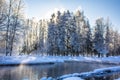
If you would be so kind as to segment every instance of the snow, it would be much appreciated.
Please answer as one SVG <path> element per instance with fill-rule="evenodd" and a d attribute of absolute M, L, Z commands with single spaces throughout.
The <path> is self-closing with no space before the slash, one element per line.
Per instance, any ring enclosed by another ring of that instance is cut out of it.
<path fill-rule="evenodd" d="M 112 67 L 99 69 L 94 70 L 94 72 L 100 72 L 108 70 L 109 70 L 113 71 L 111 72 L 120 71 L 120 66 L 115 66 L 117 67 Z"/>
<path fill-rule="evenodd" d="M 109 63 L 120 64 L 120 56 L 110 57 L 99 58 L 95 57 L 85 57 L 79 56 L 75 57 L 69 56 L 39 56 L 35 55 L 37 56 L 33 55 L 35 56 L 29 55 L 24 56 L 26 55 L 22 56 L 0 56 L 0 65 L 4 65 L 17 64 L 30 64 L 45 63 L 54 63 L 58 62 L 73 61 L 77 61 L 92 62 L 96 62 L 105 63 Z"/>
<path fill-rule="evenodd" d="M 62 80 L 84 80 L 78 77 L 70 77 Z"/>
<path fill-rule="evenodd" d="M 58 80 L 60 79 L 61 80 L 84 80 L 86 78 L 99 77 L 110 75 L 114 74 L 115 73 L 120 73 L 120 66 L 115 66 L 117 67 L 112 67 L 106 68 L 96 69 L 92 71 L 88 72 L 79 73 L 69 74 L 64 75 L 59 77 Z M 114 80 L 120 80 L 120 78 L 116 79 Z M 81 79 L 82 78 L 84 79 Z"/>
<path fill-rule="evenodd" d="M 31 64 L 44 63 L 50 63 L 59 62 L 63 62 L 63 60 L 61 60 L 49 57 L 35 56 L 0 56 L 0 65 L 5 65 L 18 64 Z"/>

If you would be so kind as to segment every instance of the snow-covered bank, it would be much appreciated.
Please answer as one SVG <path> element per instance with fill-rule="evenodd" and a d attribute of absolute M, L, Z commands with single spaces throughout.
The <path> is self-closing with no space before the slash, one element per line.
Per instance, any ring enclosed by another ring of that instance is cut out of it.
<path fill-rule="evenodd" d="M 91 57 L 84 57 L 80 56 L 76 57 L 66 56 L 0 56 L 0 65 L 7 65 L 22 64 L 38 64 L 42 63 L 40 64 L 45 63 L 53 63 L 58 62 L 73 61 L 77 61 L 90 62 L 94 62 L 105 63 L 109 63 L 120 64 L 120 56 L 110 57 L 103 58 Z"/>
<path fill-rule="evenodd" d="M 120 80 L 120 66 L 115 66 L 117 67 L 112 67 L 106 68 L 96 69 L 92 71 L 88 72 L 79 73 L 67 74 L 59 77 L 55 79 L 51 77 L 47 77 L 49 78 L 45 77 L 44 77 L 39 80 Z"/>
<path fill-rule="evenodd" d="M 0 57 L 0 65 L 13 65 L 26 64 L 49 64 L 57 62 L 63 62 L 63 60 L 59 60 L 54 58 L 47 57 L 37 56 L 3 56 L 5 57 L 1 56 Z"/>
<path fill-rule="evenodd" d="M 62 80 L 84 80 L 78 77 L 70 77 Z"/>
<path fill-rule="evenodd" d="M 70 57 L 63 61 L 79 61 L 90 62 L 94 62 L 107 63 L 120 64 L 120 56 L 111 56 L 109 57 L 105 57 L 101 58 L 95 57 Z"/>
<path fill-rule="evenodd" d="M 107 68 L 95 69 L 94 71 L 81 73 L 77 73 L 64 75 L 58 78 L 57 80 L 76 80 L 77 79 L 78 80 L 85 80 L 83 79 L 87 80 L 85 79 L 90 80 L 92 79 L 93 80 L 99 80 L 97 79 L 104 80 L 102 79 L 107 80 L 109 77 L 111 79 L 110 77 L 112 76 L 113 77 L 114 74 L 116 78 L 117 76 L 120 77 L 120 66 L 116 66 L 118 67 L 111 67 Z M 71 79 L 73 78 L 77 78 L 75 79 Z M 114 79 L 112 79 L 112 80 L 113 80 Z M 117 78 L 117 80 L 118 80 L 118 79 Z"/>

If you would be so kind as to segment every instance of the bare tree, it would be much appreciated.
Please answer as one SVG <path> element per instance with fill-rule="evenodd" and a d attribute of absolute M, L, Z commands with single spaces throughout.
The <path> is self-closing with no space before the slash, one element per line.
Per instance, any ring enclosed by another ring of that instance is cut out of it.
<path fill-rule="evenodd" d="M 21 6 L 21 0 L 19 0 L 17 7 L 17 10 L 15 19 L 12 29 L 12 34 L 11 38 L 10 51 L 10 57 L 12 54 L 13 48 L 13 44 L 15 37 L 16 31 L 18 24 L 18 18 Z"/>
<path fill-rule="evenodd" d="M 10 23 L 10 19 L 12 8 L 12 0 L 9 0 L 9 6 L 8 15 L 7 20 L 8 18 L 7 22 L 7 26 L 6 35 L 6 56 L 9 54 L 10 50 L 9 49 L 9 44 L 10 46 L 9 42 L 10 44 L 9 35 L 10 35 L 9 31 Z"/>
<path fill-rule="evenodd" d="M 23 0 L 9 0 L 9 6 L 7 19 L 7 23 L 6 38 L 6 56 L 9 55 L 11 56 L 12 54 L 13 49 L 13 45 L 15 40 L 16 31 L 17 31 L 21 28 L 18 29 L 19 26 L 20 28 L 22 23 L 20 22 L 23 21 L 19 18 L 21 17 L 20 14 L 21 9 L 23 5 L 21 5 L 22 1 Z"/>

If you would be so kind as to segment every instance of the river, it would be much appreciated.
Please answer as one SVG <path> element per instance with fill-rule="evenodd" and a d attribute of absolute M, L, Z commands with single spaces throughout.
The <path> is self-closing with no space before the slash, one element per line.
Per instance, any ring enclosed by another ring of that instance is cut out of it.
<path fill-rule="evenodd" d="M 108 67 L 117 66 L 113 64 L 105 64 L 99 63 L 83 62 L 65 62 L 63 63 L 48 64 L 32 65 L 27 65 L 11 66 L 0 66 L 0 80 L 40 80 L 40 78 L 45 77 L 51 77 L 55 78 L 62 75 L 66 74 L 77 73 L 92 71 L 92 70 L 100 68 L 104 68 Z"/>

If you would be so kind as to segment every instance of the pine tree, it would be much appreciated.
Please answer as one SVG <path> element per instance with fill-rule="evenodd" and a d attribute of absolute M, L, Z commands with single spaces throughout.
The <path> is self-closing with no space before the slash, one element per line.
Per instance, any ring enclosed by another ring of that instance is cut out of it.
<path fill-rule="evenodd" d="M 77 49 L 78 53 L 81 53 L 82 49 L 81 50 L 82 45 L 81 47 L 81 40 L 82 42 L 81 37 L 81 12 L 78 10 L 75 15 L 75 19 L 76 27 L 77 39 Z"/>
<path fill-rule="evenodd" d="M 64 18 L 65 15 L 65 11 L 62 15 L 59 11 L 58 14 L 58 18 L 57 19 L 59 20 L 57 20 L 58 34 L 58 44 L 57 42 L 58 48 L 58 54 L 61 55 L 65 55 L 65 23 L 66 25 L 65 20 L 65 16 Z"/>
<path fill-rule="evenodd" d="M 53 55 L 55 46 L 54 44 L 55 40 L 55 34 L 54 36 L 55 30 L 55 24 L 54 17 L 55 19 L 55 14 L 52 15 L 52 20 L 51 18 L 50 22 L 48 26 L 49 26 L 48 29 L 48 40 L 47 38 L 48 44 L 48 51 L 47 52 L 51 55 Z"/>
<path fill-rule="evenodd" d="M 105 48 L 104 41 L 105 43 L 104 38 L 104 34 L 105 30 L 104 32 L 105 28 L 105 25 L 103 19 L 104 18 L 100 18 L 96 20 L 96 23 L 94 37 L 94 47 L 98 55 L 98 57 L 102 56 L 107 53 L 106 52 L 105 50 L 104 52 Z"/>
<path fill-rule="evenodd" d="M 109 19 L 107 19 L 106 26 L 106 30 L 105 41 L 105 45 L 106 49 L 108 52 L 107 56 L 111 55 L 110 54 L 110 46 L 112 42 L 112 36 L 110 30 L 111 25 L 109 21 Z"/>
<path fill-rule="evenodd" d="M 92 56 L 93 45 L 92 42 L 92 35 L 90 25 L 88 19 L 86 22 L 87 26 L 86 24 L 86 33 L 87 31 L 86 38 L 86 50 L 85 48 L 87 55 L 91 55 Z"/>

